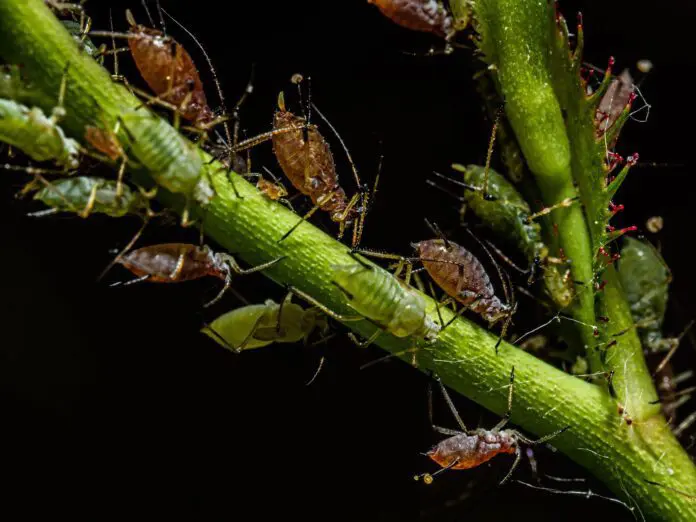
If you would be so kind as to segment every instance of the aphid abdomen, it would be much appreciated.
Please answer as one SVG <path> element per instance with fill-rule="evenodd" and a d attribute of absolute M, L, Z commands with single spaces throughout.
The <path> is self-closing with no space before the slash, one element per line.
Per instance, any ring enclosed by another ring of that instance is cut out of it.
<path fill-rule="evenodd" d="M 130 214 L 137 214 L 147 208 L 147 201 L 140 193 L 134 192 L 127 186 L 123 185 L 121 195 L 117 196 L 117 182 L 94 177 L 81 176 L 59 179 L 54 181 L 48 186 L 42 188 L 34 196 L 34 200 L 39 200 L 48 206 L 59 210 L 77 213 L 82 212 L 89 206 L 89 213 L 100 213 L 115 217 L 120 217 Z"/>
<path fill-rule="evenodd" d="M 59 126 L 52 120 L 45 115 L 41 109 L 37 107 L 29 108 L 12 100 L 0 99 L 0 139 L 5 142 L 20 149 L 35 161 L 52 161 L 59 165 L 71 168 L 77 168 L 80 148 L 77 142 L 67 137 Z"/>
<path fill-rule="evenodd" d="M 187 120 L 197 123 L 204 124 L 210 122 L 214 117 L 208 105 L 198 70 L 188 52 L 178 43 L 158 30 L 136 25 L 131 27 L 130 32 L 134 37 L 128 39 L 128 44 L 137 67 L 149 87 L 163 100 L 181 109 L 181 116 Z M 185 105 L 180 107 L 185 100 Z"/>
<path fill-rule="evenodd" d="M 308 138 L 305 142 L 305 130 L 301 129 L 275 134 L 272 139 L 275 155 L 283 171 L 296 189 L 308 197 L 324 211 L 330 212 L 334 221 L 341 216 L 347 205 L 347 200 L 344 190 L 339 186 L 333 156 L 327 142 L 315 127 L 309 126 L 306 130 Z M 288 111 L 278 110 L 275 115 L 273 126 L 275 130 L 301 126 L 305 124 L 305 119 L 296 116 Z"/>
<path fill-rule="evenodd" d="M 145 247 L 129 252 L 117 261 L 123 265 L 137 276 L 149 276 L 148 281 L 152 282 L 167 283 L 180 282 L 197 279 L 210 275 L 224 279 L 224 275 L 216 269 L 210 252 L 194 245 L 178 243 L 171 243 Z"/>
<path fill-rule="evenodd" d="M 452 32 L 453 20 L 438 0 L 367 0 L 377 6 L 384 15 L 403 27 L 413 30 L 433 33 L 443 37 L 447 36 Z"/>
<path fill-rule="evenodd" d="M 140 133 L 131 143 L 131 150 L 137 158 L 151 173 L 157 183 L 171 192 L 188 195 L 193 193 L 201 178 L 203 163 L 202 157 L 198 149 L 187 141 L 172 127 L 165 121 L 158 118 L 140 113 L 129 113 L 122 117 L 125 124 L 147 118 L 147 124 L 137 126 Z"/>
<path fill-rule="evenodd" d="M 505 430 L 494 432 L 480 429 L 473 432 L 457 434 L 440 442 L 428 452 L 428 456 L 442 467 L 451 467 L 451 469 L 470 469 L 478 466 L 490 460 L 499 454 L 505 453 L 512 454 L 516 453 L 516 439 Z"/>

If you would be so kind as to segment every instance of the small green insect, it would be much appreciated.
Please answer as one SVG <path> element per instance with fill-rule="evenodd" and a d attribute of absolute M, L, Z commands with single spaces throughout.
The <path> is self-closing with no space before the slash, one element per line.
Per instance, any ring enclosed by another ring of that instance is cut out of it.
<path fill-rule="evenodd" d="M 75 169 L 79 164 L 80 146 L 76 141 L 65 136 L 64 132 L 57 124 L 59 120 L 64 114 L 62 107 L 57 107 L 51 117 L 47 117 L 41 109 L 37 107 L 30 108 L 12 100 L 6 99 L 0 99 L 0 140 L 18 148 L 35 161 L 52 161 L 58 165 L 67 169 Z"/>
<path fill-rule="evenodd" d="M 533 280 L 535 267 L 541 266 L 543 270 L 543 279 L 547 292 L 558 306 L 562 308 L 569 306 L 575 295 L 574 287 L 568 270 L 561 270 L 551 262 L 559 260 L 549 257 L 549 250 L 542 238 L 541 226 L 534 218 L 548 213 L 555 208 L 569 206 L 569 202 L 565 201 L 534 214 L 525 200 L 513 185 L 504 177 L 494 170 L 475 165 L 464 166 L 456 164 L 452 168 L 464 174 L 465 191 L 463 195 L 467 205 L 495 234 L 508 239 L 524 254 L 530 264 L 530 281 Z M 482 192 L 486 184 L 486 195 Z"/>
<path fill-rule="evenodd" d="M 84 218 L 93 213 L 99 213 L 114 217 L 122 217 L 128 215 L 148 216 L 151 214 L 148 195 L 141 191 L 135 191 L 123 184 L 121 196 L 117 195 L 117 182 L 95 177 L 80 176 L 63 178 L 50 182 L 44 181 L 45 186 L 36 192 L 34 199 L 42 202 L 51 208 L 30 215 L 37 217 L 63 212 L 75 213 Z"/>
<path fill-rule="evenodd" d="M 200 330 L 224 347 L 236 353 L 246 350 L 266 346 L 276 342 L 281 343 L 294 343 L 302 340 L 307 341 L 312 332 L 318 329 L 325 333 L 328 327 L 326 316 L 316 308 L 305 309 L 301 306 L 291 302 L 293 293 L 289 293 L 283 302 L 279 304 L 272 300 L 267 300 L 262 304 L 253 304 L 234 309 L 218 317 L 210 324 Z"/>
<path fill-rule="evenodd" d="M 669 285 L 671 281 L 671 274 L 663 258 L 652 244 L 626 236 L 620 253 L 619 274 L 623 288 L 630 306 L 634 321 L 639 328 L 639 332 L 644 348 L 651 352 L 667 351 L 675 347 L 679 339 L 663 337 L 662 328 L 667 305 Z"/>
<path fill-rule="evenodd" d="M 149 171 L 157 184 L 174 193 L 183 195 L 205 205 L 212 200 L 214 193 L 208 178 L 204 173 L 203 165 L 204 161 L 202 151 L 183 137 L 178 131 L 167 122 L 151 113 L 147 114 L 133 111 L 122 116 L 121 121 L 127 133 L 131 136 L 130 153 Z M 182 224 L 188 224 L 188 204 L 182 215 Z M 131 130 L 137 127 L 139 134 L 134 137 Z"/>
<path fill-rule="evenodd" d="M 353 322 L 366 319 L 380 328 L 365 341 L 357 344 L 364 347 L 374 342 L 381 333 L 386 332 L 400 338 L 411 338 L 433 342 L 442 328 L 427 315 L 425 299 L 413 289 L 380 267 L 361 263 L 348 265 L 334 266 L 334 276 L 333 283 L 341 290 L 348 300 L 348 305 L 357 312 L 358 316 L 341 315 L 333 311 L 307 294 L 295 288 L 289 290 L 311 303 L 326 314 L 340 322 Z M 412 350 L 414 366 L 416 350 Z"/>

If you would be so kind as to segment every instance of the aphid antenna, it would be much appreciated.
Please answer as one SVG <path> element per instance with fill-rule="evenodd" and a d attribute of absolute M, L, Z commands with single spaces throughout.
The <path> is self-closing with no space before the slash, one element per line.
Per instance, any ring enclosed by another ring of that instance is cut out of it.
<path fill-rule="evenodd" d="M 424 220 L 427 226 L 433 233 L 435 235 L 444 242 L 446 248 L 448 249 L 451 247 L 451 243 L 449 241 L 446 236 L 435 222 L 430 222 L 426 217 Z"/>
<path fill-rule="evenodd" d="M 309 386 L 314 382 L 321 372 L 323 368 L 325 361 L 325 356 L 321 356 L 317 367 L 314 373 L 310 379 L 310 380 L 305 383 L 306 386 Z"/>
<path fill-rule="evenodd" d="M 507 264 L 516 271 L 524 275 L 531 273 L 531 268 L 523 269 L 517 265 L 497 247 L 489 240 L 485 240 L 485 244 Z"/>
<path fill-rule="evenodd" d="M 489 200 L 488 189 L 488 185 L 490 166 L 498 129 L 504 109 L 502 105 L 496 110 L 496 113 L 494 123 L 492 129 L 488 147 L 484 172 L 484 183 L 482 189 L 483 197 L 485 200 Z"/>
<path fill-rule="evenodd" d="M 644 479 L 645 482 L 653 486 L 664 488 L 686 497 L 692 500 L 696 500 L 696 494 L 691 494 L 677 489 L 660 483 L 655 481 L 647 480 L 649 479 Z"/>
<path fill-rule="evenodd" d="M 676 341 L 673 346 L 668 352 L 657 367 L 653 373 L 653 377 L 662 370 L 666 366 L 681 344 L 682 339 L 693 326 L 696 320 L 692 319 L 680 334 L 675 340 Z"/>
<path fill-rule="evenodd" d="M 141 236 L 149 222 L 149 218 L 144 218 L 141 226 L 134 235 L 131 239 L 117 254 L 113 259 L 104 269 L 99 275 L 95 281 L 101 281 L 108 272 L 112 269 L 114 265 L 118 263 L 125 254 L 132 249 L 135 244 Z"/>
<path fill-rule="evenodd" d="M 444 193 L 458 201 L 461 204 L 465 204 L 466 200 L 465 198 L 440 185 L 439 185 L 432 180 L 426 178 L 425 182 L 428 186 L 432 187 Z"/>
<path fill-rule="evenodd" d="M 630 506 L 626 503 L 619 499 L 598 494 L 589 489 L 585 491 L 577 490 L 563 490 L 532 484 L 516 479 L 514 482 L 525 486 L 529 488 L 554 494 L 583 497 L 587 499 L 596 498 L 608 501 L 620 505 L 624 507 L 635 516 L 635 508 Z M 579 480 L 577 479 L 564 479 L 565 481 L 572 480 Z M 548 476 L 546 477 L 550 478 L 552 477 Z"/>
<path fill-rule="evenodd" d="M 141 3 L 145 11 L 151 26 L 151 27 L 155 27 L 155 22 L 152 16 L 147 4 L 147 0 L 141 0 Z M 166 37 L 166 28 L 162 24 L 162 29 Z M 159 3 L 158 1 L 157 4 L 158 10 L 160 10 Z M 160 15 L 161 17 L 161 12 Z"/>
<path fill-rule="evenodd" d="M 150 274 L 146 274 L 142 276 L 128 281 L 118 281 L 113 283 L 109 285 L 111 287 L 128 286 L 142 282 L 143 282 L 150 278 L 151 276 Z"/>

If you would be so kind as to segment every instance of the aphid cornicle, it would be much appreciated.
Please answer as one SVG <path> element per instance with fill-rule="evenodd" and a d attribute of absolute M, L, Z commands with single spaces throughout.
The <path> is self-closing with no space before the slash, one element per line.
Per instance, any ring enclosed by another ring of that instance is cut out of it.
<path fill-rule="evenodd" d="M 489 276 L 481 263 L 473 254 L 463 247 L 451 241 L 443 239 L 433 239 L 419 242 L 413 245 L 421 262 L 432 279 L 450 296 L 465 306 L 483 317 L 491 326 L 512 313 L 512 307 L 508 304 L 504 303 L 497 297 Z"/>
<path fill-rule="evenodd" d="M 316 308 L 306 309 L 291 301 L 291 292 L 280 305 L 271 299 L 262 304 L 253 304 L 234 309 L 220 316 L 200 330 L 223 347 L 237 353 L 244 350 L 262 347 L 275 343 L 294 343 L 302 340 L 306 341 L 315 329 L 327 330 L 328 325 L 325 315 Z"/>
<path fill-rule="evenodd" d="M 169 243 L 148 246 L 131 251 L 118 258 L 116 262 L 122 265 L 138 277 L 137 281 L 144 280 L 157 283 L 175 283 L 193 280 L 208 276 L 216 277 L 224 281 L 224 287 L 216 297 L 205 306 L 210 306 L 219 300 L 231 284 L 233 273 L 244 275 L 267 269 L 282 259 L 282 257 L 266 263 L 247 269 L 242 269 L 231 255 L 224 253 L 215 253 L 207 246 L 200 247 L 192 244 L 176 243 Z"/>
<path fill-rule="evenodd" d="M 454 30 L 454 20 L 439 0 L 368 0 L 368 3 L 373 4 L 387 17 L 397 24 L 412 30 L 432 33 L 442 37 L 450 38 Z"/>
<path fill-rule="evenodd" d="M 439 381 L 442 393 L 453 415 L 459 424 L 461 431 L 440 427 L 433 424 L 432 411 L 432 393 L 429 402 L 429 414 L 431 423 L 434 431 L 450 436 L 433 447 L 426 455 L 442 468 L 433 474 L 426 473 L 415 477 L 417 479 L 423 479 L 426 484 L 432 483 L 433 476 L 446 470 L 457 470 L 470 469 L 478 466 L 501 454 L 512 454 L 517 455 L 509 471 L 500 483 L 502 485 L 509 479 L 519 464 L 522 457 L 521 443 L 529 445 L 537 445 L 548 441 L 567 431 L 567 427 L 558 430 L 537 440 L 531 440 L 518 431 L 504 428 L 511 416 L 515 370 L 513 366 L 511 371 L 508 398 L 508 406 L 506 414 L 496 426 L 489 430 L 483 429 L 468 430 L 456 409 L 453 402 L 443 384 Z"/>

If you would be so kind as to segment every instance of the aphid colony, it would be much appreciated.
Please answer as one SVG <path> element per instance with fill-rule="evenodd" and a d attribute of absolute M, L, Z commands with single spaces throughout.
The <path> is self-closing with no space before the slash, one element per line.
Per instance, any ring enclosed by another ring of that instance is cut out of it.
<path fill-rule="evenodd" d="M 150 206 L 159 187 L 184 198 L 182 225 L 189 225 L 189 207 L 195 204 L 203 210 L 216 196 L 209 178 L 208 153 L 219 159 L 235 192 L 233 171 L 254 181 L 262 197 L 288 204 L 286 191 L 279 179 L 271 182 L 259 173 L 245 172 L 248 166 L 238 153 L 270 140 L 278 165 L 293 187 L 314 206 L 277 240 L 280 244 L 319 209 L 338 225 L 338 239 L 352 227 L 351 253 L 355 263 L 333 267 L 333 282 L 356 315 L 339 314 L 299 288 L 290 288 L 285 300 L 243 305 L 224 313 L 202 328 L 202 332 L 226 349 L 236 353 L 277 343 L 305 342 L 317 332 L 326 336 L 329 317 L 341 322 L 367 321 L 376 327 L 372 335 L 357 344 L 368 346 L 384 333 L 410 341 L 414 365 L 419 351 L 435 342 L 449 324 L 443 321 L 440 308 L 453 306 L 455 318 L 469 310 L 492 326 L 503 323 L 496 352 L 517 308 L 511 280 L 494 259 L 491 250 L 523 275 L 528 287 L 539 279 L 558 310 L 571 306 L 577 292 L 568 268 L 570 263 L 543 233 L 539 221 L 576 202 L 570 198 L 534 213 L 513 183 L 489 167 L 453 165 L 462 180 L 445 178 L 465 191 L 459 197 L 490 231 L 503 238 L 524 257 L 527 267 L 519 268 L 494 245 L 481 242 L 467 229 L 475 241 L 473 249 L 456 243 L 428 222 L 434 236 L 413 244 L 414 256 L 404 256 L 359 248 L 370 198 L 340 136 L 307 95 L 307 103 L 299 87 L 305 79 L 296 74 L 291 81 L 298 86 L 300 111 L 291 112 L 281 91 L 270 130 L 241 142 L 237 139 L 239 128 L 238 109 L 252 87 L 229 114 L 215 72 L 211 69 L 220 97 L 220 112 L 210 107 L 198 69 L 188 51 L 163 29 L 143 25 L 127 12 L 128 32 L 90 31 L 91 22 L 79 8 L 80 24 L 67 25 L 82 49 L 96 60 L 113 55 L 114 77 L 142 98 L 142 107 L 124 113 L 115 123 L 92 122 L 80 137 L 90 147 L 86 148 L 67 136 L 61 128 L 67 73 L 49 117 L 41 108 L 51 104 L 34 98 L 31 87 L 17 68 L 7 67 L 0 78 L 0 140 L 21 150 L 34 161 L 52 163 L 52 168 L 4 166 L 9 170 L 25 170 L 33 179 L 21 190 L 48 207 L 31 215 L 44 216 L 64 212 L 84 217 L 99 213 L 111 217 L 138 216 L 145 225 L 160 214 Z M 143 228 L 113 261 L 136 276 L 123 285 L 139 282 L 176 283 L 212 276 L 223 281 L 222 290 L 205 307 L 217 303 L 231 286 L 232 277 L 275 268 L 284 255 L 244 270 L 230 254 L 213 252 L 208 246 L 185 243 L 169 243 L 133 248 Z M 443 385 L 442 392 L 460 426 L 461 433 L 433 426 L 448 437 L 427 453 L 443 469 L 471 469 L 503 453 L 516 455 L 505 483 L 521 460 L 521 444 L 536 445 L 561 434 L 562 429 L 534 442 L 515 430 L 505 429 L 513 404 L 514 367 L 509 384 L 508 413 L 492 430 L 468 430 L 459 417 Z M 654 263 L 642 264 L 647 277 L 639 279 L 635 256 L 648 256 L 639 244 L 626 242 L 621 264 L 636 321 L 646 323 L 641 335 L 646 350 L 674 352 L 679 341 L 661 337 L 668 278 Z M 435 0 L 369 0 L 398 25 L 443 37 L 449 43 L 469 22 L 469 1 L 450 0 L 446 6 Z M 327 139 L 312 119 L 313 113 L 323 119 L 345 151 L 356 186 L 350 198 L 339 180 L 337 167 Z M 150 91 L 139 90 L 118 73 L 118 54 L 128 51 Z M 87 157 L 116 167 L 115 180 L 75 173 Z M 445 296 L 434 306 L 410 283 L 415 279 L 424 288 L 416 272 L 423 269 Z M 125 180 L 128 167 L 145 167 L 157 185 L 147 190 Z M 363 255 L 393 262 L 394 273 L 365 260 Z M 506 298 L 497 295 L 488 263 L 494 267 Z M 173 115 L 174 127 L 152 112 L 158 106 Z M 112 47 L 94 45 L 89 37 L 111 39 Z M 214 138 L 216 125 L 223 125 L 226 137 Z M 311 304 L 306 308 L 292 301 L 293 294 Z M 126 39 L 128 47 L 117 50 L 115 39 Z M 228 129 L 228 119 L 235 119 L 234 130 Z M 674 401 L 673 389 L 663 398 Z M 434 474 L 420 476 L 428 483 Z M 191 126 L 180 126 L 181 118 Z"/>

